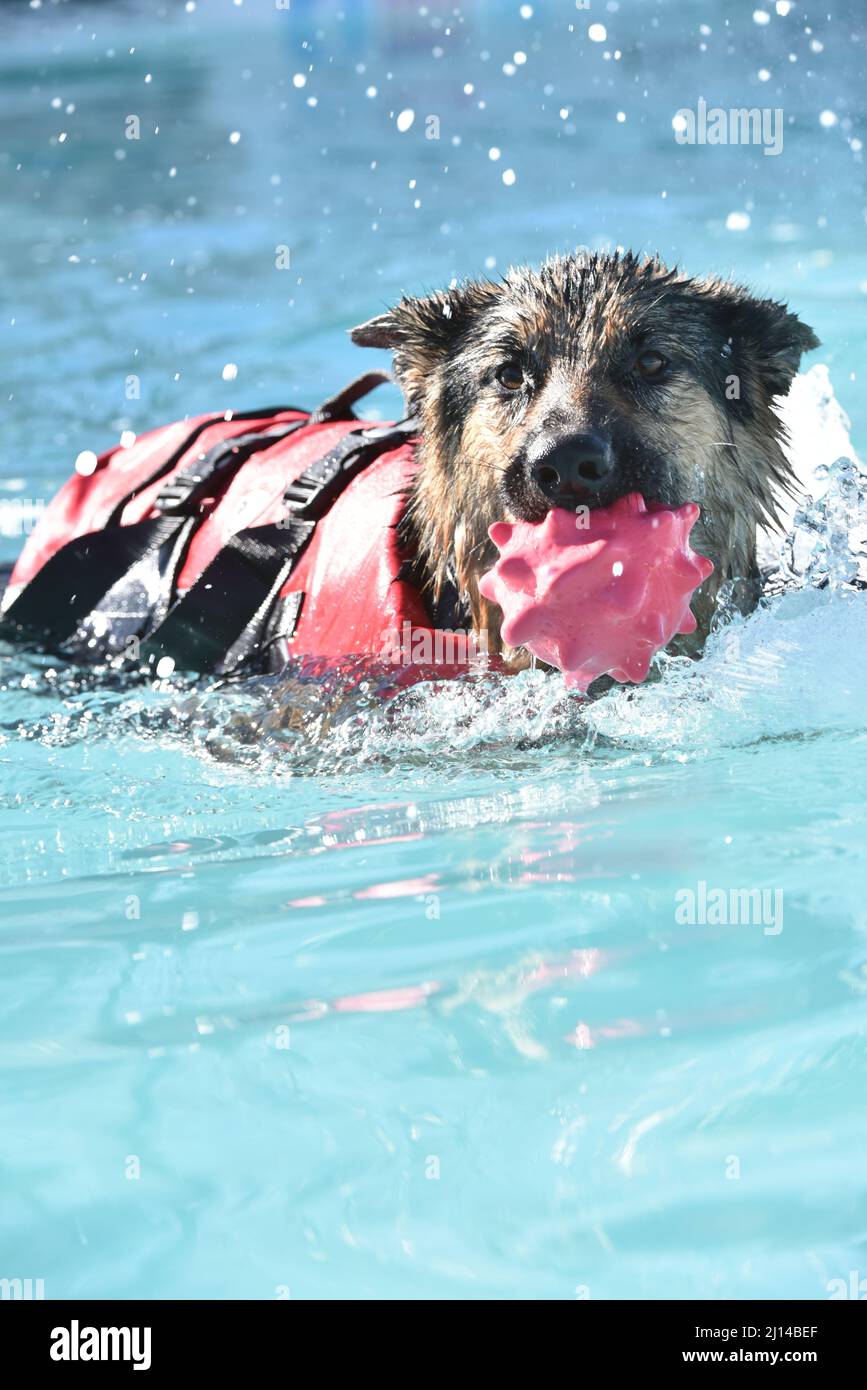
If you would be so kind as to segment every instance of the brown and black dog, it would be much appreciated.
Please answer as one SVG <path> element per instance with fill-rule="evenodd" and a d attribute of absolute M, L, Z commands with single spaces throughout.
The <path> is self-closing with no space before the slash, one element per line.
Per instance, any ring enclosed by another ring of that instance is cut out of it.
<path fill-rule="evenodd" d="M 692 279 L 652 259 L 617 253 L 555 257 L 536 269 L 512 269 L 501 282 L 471 282 L 421 298 L 404 298 L 393 309 L 350 331 L 354 343 L 392 350 L 396 377 L 422 430 L 418 471 L 402 526 L 407 549 L 418 557 L 414 572 L 437 617 L 446 594 L 457 595 L 442 625 L 460 620 L 486 632 L 489 649 L 498 650 L 498 613 L 478 592 L 478 580 L 495 558 L 487 527 L 501 519 L 539 520 L 554 506 L 605 506 L 630 491 L 672 506 L 694 500 L 702 506 L 692 543 L 714 561 L 715 571 L 694 600 L 700 640 L 707 634 L 720 585 L 734 580 L 736 602 L 748 610 L 757 600 L 756 528 L 775 521 L 775 494 L 791 488 L 793 477 L 783 451 L 783 427 L 771 403 L 787 393 L 803 353 L 819 345 L 817 337 L 785 306 L 722 279 Z"/>

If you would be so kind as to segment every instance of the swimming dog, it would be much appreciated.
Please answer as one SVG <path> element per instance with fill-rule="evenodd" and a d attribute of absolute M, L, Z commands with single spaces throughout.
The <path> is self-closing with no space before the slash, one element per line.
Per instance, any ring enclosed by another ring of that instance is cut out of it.
<path fill-rule="evenodd" d="M 417 470 L 400 524 L 401 537 L 437 626 L 467 625 L 485 636 L 489 651 L 501 650 L 498 610 L 479 594 L 478 580 L 497 558 L 487 528 L 501 519 L 540 521 L 552 507 L 604 507 L 631 491 L 673 507 L 692 500 L 702 507 L 692 542 L 716 567 L 692 602 L 699 630 L 686 649 L 696 652 L 708 633 L 720 588 L 729 584 L 735 605 L 747 612 L 759 599 L 756 528 L 776 523 L 779 496 L 792 491 L 795 480 L 784 453 L 785 431 L 772 403 L 787 393 L 803 353 L 818 346 L 817 336 L 785 305 L 720 278 L 691 278 L 653 258 L 627 253 L 556 256 L 538 268 L 511 269 L 501 282 L 473 281 L 421 297 L 405 297 L 393 308 L 350 331 L 354 343 L 392 351 L 395 376 L 421 428 Z M 504 653 L 518 666 L 520 654 Z"/>

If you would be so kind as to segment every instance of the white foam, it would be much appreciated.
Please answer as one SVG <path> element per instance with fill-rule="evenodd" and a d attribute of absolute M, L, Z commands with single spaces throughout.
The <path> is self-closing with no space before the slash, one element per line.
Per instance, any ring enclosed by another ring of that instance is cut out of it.
<path fill-rule="evenodd" d="M 797 374 L 787 396 L 776 398 L 775 407 L 788 436 L 783 449 L 797 479 L 796 498 L 780 493 L 778 500 L 782 524 L 781 531 L 760 529 L 758 538 L 760 563 L 776 551 L 781 534 L 791 529 L 797 509 L 807 497 L 817 499 L 824 494 L 828 482 L 821 472 L 842 456 L 860 462 L 851 442 L 851 422 L 835 395 L 826 364 L 816 364 L 808 372 Z"/>

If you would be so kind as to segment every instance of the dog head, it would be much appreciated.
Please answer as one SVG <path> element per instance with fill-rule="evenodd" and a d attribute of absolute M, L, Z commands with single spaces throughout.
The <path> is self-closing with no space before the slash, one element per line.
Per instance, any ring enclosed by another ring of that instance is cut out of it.
<path fill-rule="evenodd" d="M 556 257 L 538 269 L 511 270 L 501 283 L 473 282 L 422 298 L 405 298 L 392 310 L 351 331 L 355 343 L 392 349 L 396 376 L 422 428 L 418 473 L 408 512 L 413 537 L 435 594 L 447 577 L 455 581 L 477 620 L 484 607 L 474 580 L 493 560 L 486 528 L 501 518 L 540 520 L 552 506 L 595 508 L 633 491 L 671 506 L 695 500 L 703 510 L 694 541 L 717 566 L 708 593 L 728 578 L 750 579 L 755 569 L 755 526 L 775 516 L 774 492 L 791 482 L 772 399 L 787 392 L 803 352 L 819 344 L 812 330 L 776 301 L 756 298 L 730 281 L 693 279 L 631 254 Z"/>

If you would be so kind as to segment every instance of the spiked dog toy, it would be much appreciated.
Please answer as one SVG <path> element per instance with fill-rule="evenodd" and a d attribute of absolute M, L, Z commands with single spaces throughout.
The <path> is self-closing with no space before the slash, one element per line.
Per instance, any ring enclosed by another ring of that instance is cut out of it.
<path fill-rule="evenodd" d="M 652 502 L 648 509 L 640 493 L 629 494 L 608 507 L 579 515 L 553 508 L 542 523 L 496 523 L 488 531 L 501 556 L 480 582 L 480 592 L 503 609 L 502 637 L 511 646 L 520 646 L 564 672 L 567 686 L 583 692 L 601 674 L 609 674 L 619 681 L 638 683 L 646 677 L 652 657 L 678 633 L 694 632 L 697 624 L 688 604 L 695 589 L 714 571 L 712 561 L 690 549 L 689 534 L 700 512 L 695 502 L 671 509 Z"/>

